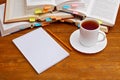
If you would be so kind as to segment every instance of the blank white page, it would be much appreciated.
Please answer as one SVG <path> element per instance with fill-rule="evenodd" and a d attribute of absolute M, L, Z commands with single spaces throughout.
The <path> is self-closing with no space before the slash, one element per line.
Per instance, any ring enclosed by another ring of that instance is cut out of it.
<path fill-rule="evenodd" d="M 25 57 L 30 63 L 37 72 L 38 73 L 40 73 L 52 66 L 60 61 L 69 55 L 68 52 L 66 52 L 53 38 L 52 39 L 50 35 L 48 35 L 48 33 L 41 28 L 40 28 L 38 29 L 37 29 L 24 35 L 13 40 L 14 43 L 17 47 L 22 53 Z"/>

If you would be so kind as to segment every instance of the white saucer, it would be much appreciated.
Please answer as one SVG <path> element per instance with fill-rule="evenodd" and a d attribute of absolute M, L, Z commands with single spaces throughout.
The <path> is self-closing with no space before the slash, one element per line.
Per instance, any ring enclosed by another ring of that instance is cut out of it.
<path fill-rule="evenodd" d="M 96 53 L 101 51 L 106 47 L 107 43 L 107 38 L 105 38 L 105 40 L 101 42 L 96 43 L 96 45 L 91 47 L 86 47 L 80 44 L 79 40 L 79 36 L 80 32 L 79 34 L 79 29 L 75 31 L 71 34 L 70 39 L 70 43 L 74 49 L 75 49 L 80 52 L 88 54 L 91 54 Z M 101 37 L 102 36 L 99 36 L 99 40 Z M 103 33 L 105 34 L 104 31 Z M 102 32 L 101 30 L 100 32 Z"/>

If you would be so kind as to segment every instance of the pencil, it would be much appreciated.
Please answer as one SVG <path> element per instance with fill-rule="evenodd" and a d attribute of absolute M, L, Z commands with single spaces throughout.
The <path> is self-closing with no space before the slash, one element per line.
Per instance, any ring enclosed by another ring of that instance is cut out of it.
<path fill-rule="evenodd" d="M 45 30 L 49 33 L 49 34 L 55 38 L 60 42 L 68 49 L 71 51 L 74 50 L 66 44 L 61 40 L 53 33 L 48 29 Z"/>

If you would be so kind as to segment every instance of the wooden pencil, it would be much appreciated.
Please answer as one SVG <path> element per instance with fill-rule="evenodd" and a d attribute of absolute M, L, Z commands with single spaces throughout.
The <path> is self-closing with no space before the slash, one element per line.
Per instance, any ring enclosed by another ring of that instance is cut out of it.
<path fill-rule="evenodd" d="M 59 39 L 61 38 L 59 38 L 53 33 L 48 29 L 45 29 L 49 34 L 55 38 L 60 42 L 68 49 L 71 51 L 74 50 L 66 44 L 61 40 Z"/>

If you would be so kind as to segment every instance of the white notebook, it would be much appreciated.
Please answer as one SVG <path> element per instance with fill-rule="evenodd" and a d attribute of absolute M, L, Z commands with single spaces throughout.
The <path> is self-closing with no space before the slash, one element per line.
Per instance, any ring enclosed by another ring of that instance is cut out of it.
<path fill-rule="evenodd" d="M 25 57 L 30 63 L 37 72 L 38 73 L 40 73 L 44 71 L 50 67 L 57 63 L 68 56 L 69 56 L 68 52 L 67 52 L 52 38 L 44 29 L 40 28 L 37 29 L 24 35 L 17 38 L 13 40 L 13 42 Z"/>

